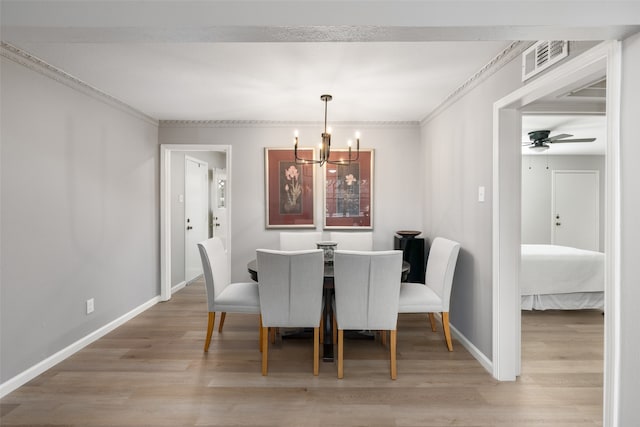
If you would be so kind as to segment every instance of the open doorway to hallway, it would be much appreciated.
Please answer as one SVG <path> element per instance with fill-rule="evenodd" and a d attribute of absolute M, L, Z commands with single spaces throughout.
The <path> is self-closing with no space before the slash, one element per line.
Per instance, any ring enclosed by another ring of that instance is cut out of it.
<path fill-rule="evenodd" d="M 230 244 L 230 200 L 231 196 L 230 167 L 230 145 L 196 145 L 162 144 L 161 149 L 161 295 L 163 300 L 169 300 L 172 294 L 201 275 L 201 266 L 199 254 L 195 246 L 198 242 L 217 235 L 223 239 L 228 251 Z"/>

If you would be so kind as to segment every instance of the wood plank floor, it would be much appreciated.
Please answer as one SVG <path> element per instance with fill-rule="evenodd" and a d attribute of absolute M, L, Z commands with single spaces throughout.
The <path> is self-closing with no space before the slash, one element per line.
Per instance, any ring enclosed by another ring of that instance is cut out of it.
<path fill-rule="evenodd" d="M 432 333 L 425 315 L 401 315 L 398 330 L 398 380 L 389 380 L 388 351 L 378 342 L 357 340 L 345 341 L 345 379 L 337 380 L 335 363 L 321 363 L 319 377 L 312 377 L 312 341 L 303 339 L 279 341 L 270 349 L 269 376 L 261 377 L 257 316 L 228 314 L 222 335 L 215 332 L 209 353 L 202 352 L 206 323 L 206 299 L 202 283 L 194 283 L 176 294 L 170 302 L 160 303 L 7 396 L 0 401 L 2 426 L 419 426 L 601 426 L 602 414 L 603 353 L 603 316 L 597 311 L 565 312 L 523 312 L 523 374 L 515 383 L 496 382 L 461 345 L 454 340 L 454 353 L 447 352 L 439 323 L 437 333 Z"/>

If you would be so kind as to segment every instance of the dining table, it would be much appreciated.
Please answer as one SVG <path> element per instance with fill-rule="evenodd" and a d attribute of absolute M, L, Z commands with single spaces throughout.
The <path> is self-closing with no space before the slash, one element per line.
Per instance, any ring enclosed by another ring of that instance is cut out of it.
<path fill-rule="evenodd" d="M 323 351 L 322 358 L 324 362 L 333 362 L 334 358 L 333 331 L 332 332 L 333 318 L 333 313 L 332 302 L 334 295 L 334 267 L 332 262 L 324 262 L 323 296 L 324 304 L 322 314 L 324 322 L 323 328 L 324 340 L 322 346 Z M 253 259 L 247 263 L 247 269 L 251 277 L 251 279 L 259 283 L 258 274 L 257 260 Z M 406 281 L 410 271 L 410 264 L 403 260 L 402 269 L 401 280 Z M 353 337 L 370 339 L 374 336 L 370 333 L 360 331 L 350 335 Z"/>

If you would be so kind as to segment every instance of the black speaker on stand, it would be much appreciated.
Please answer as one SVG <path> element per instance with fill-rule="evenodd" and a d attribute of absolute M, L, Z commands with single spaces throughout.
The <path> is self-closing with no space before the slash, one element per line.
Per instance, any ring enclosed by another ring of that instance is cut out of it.
<path fill-rule="evenodd" d="M 418 235 L 422 233 L 419 231 L 414 231 L 402 230 L 395 233 L 397 233 L 394 237 L 394 249 L 403 251 L 403 260 L 410 264 L 410 269 L 406 282 L 424 283 L 426 262 L 425 255 L 425 239 L 416 237 Z"/>

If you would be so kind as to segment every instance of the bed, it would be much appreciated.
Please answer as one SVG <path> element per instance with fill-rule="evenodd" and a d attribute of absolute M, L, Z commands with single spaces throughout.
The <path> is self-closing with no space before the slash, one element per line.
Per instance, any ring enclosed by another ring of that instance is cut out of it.
<path fill-rule="evenodd" d="M 537 310 L 560 309 L 566 310 L 587 309 L 604 309 L 604 253 L 563 246 L 538 244 L 532 245 L 522 245 L 520 282 L 521 288 L 521 308 L 525 310 Z"/>

